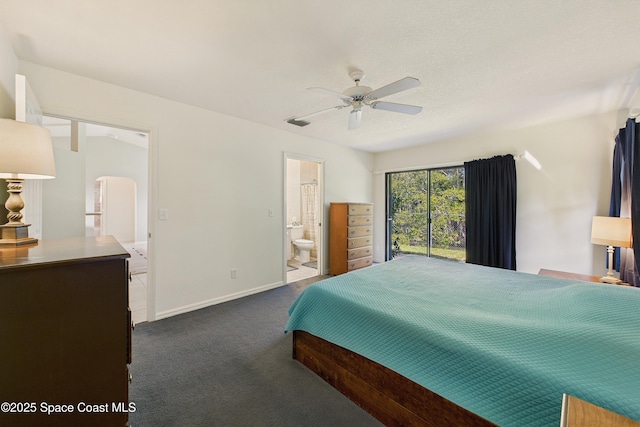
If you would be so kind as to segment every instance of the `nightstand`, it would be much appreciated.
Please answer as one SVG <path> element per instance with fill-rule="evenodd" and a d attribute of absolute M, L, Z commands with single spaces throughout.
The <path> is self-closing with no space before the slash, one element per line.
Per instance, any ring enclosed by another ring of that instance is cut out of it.
<path fill-rule="evenodd" d="M 538 275 L 574 280 L 578 280 L 582 281 L 607 284 L 600 281 L 600 276 L 596 276 L 580 274 L 565 272 L 556 270 L 544 269 L 539 269 Z M 627 283 L 621 283 L 617 285 L 624 286 L 631 286 Z"/>

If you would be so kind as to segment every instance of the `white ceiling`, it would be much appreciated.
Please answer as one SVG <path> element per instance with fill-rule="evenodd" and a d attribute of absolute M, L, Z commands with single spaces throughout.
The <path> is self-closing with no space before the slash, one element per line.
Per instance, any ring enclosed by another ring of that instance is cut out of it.
<path fill-rule="evenodd" d="M 636 0 L 436 0 L 120 0 L 98 1 L 74 0 L 0 0 L 0 21 L 20 59 L 208 109 L 310 137 L 373 152 L 426 143 L 477 132 L 509 128 L 639 106 L 640 66 L 640 1 Z M 286 119 L 341 104 L 333 98 L 305 90 L 316 85 L 340 92 L 352 85 L 348 73 L 351 68 L 363 69 L 366 75 L 363 84 L 375 89 L 409 75 L 422 81 L 421 87 L 387 97 L 386 101 L 422 105 L 424 110 L 416 116 L 366 109 L 359 130 L 347 131 L 348 108 L 311 118 L 311 124 L 301 128 L 286 123 Z"/>

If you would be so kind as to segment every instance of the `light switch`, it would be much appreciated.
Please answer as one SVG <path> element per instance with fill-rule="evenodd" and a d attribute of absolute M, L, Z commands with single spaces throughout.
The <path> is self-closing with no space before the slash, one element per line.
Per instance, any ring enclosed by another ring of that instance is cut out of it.
<path fill-rule="evenodd" d="M 168 220 L 169 218 L 169 214 L 168 209 L 164 208 L 161 208 L 159 212 L 159 219 L 162 220 Z"/>

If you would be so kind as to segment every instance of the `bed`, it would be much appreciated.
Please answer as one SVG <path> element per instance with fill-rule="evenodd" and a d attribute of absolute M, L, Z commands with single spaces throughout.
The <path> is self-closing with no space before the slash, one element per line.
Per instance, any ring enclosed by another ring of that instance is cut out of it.
<path fill-rule="evenodd" d="M 324 280 L 305 289 L 290 308 L 286 331 L 293 331 L 294 357 L 362 406 L 387 425 L 450 425 L 559 426 L 562 396 L 566 393 L 636 420 L 640 420 L 640 289 L 560 279 L 417 256 L 406 256 L 389 262 Z"/>

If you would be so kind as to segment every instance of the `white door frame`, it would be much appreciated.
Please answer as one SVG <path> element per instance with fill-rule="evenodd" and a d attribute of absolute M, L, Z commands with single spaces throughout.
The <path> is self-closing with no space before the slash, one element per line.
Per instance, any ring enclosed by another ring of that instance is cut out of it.
<path fill-rule="evenodd" d="M 282 224 L 283 252 L 282 254 L 283 264 L 282 268 L 283 272 L 283 284 L 287 284 L 286 247 L 287 205 L 287 159 L 313 162 L 319 164 L 318 171 L 318 227 L 319 231 L 318 236 L 317 263 L 318 275 L 325 275 L 325 265 L 324 242 L 325 238 L 324 227 L 324 174 L 324 159 L 290 152 L 284 152 L 283 161 L 283 205 Z"/>
<path fill-rule="evenodd" d="M 155 125 L 142 124 L 137 122 L 133 123 L 120 122 L 111 118 L 107 119 L 99 116 L 94 116 L 69 110 L 52 108 L 43 111 L 43 115 L 93 124 L 148 133 L 148 156 L 147 160 L 148 164 L 147 186 L 148 184 L 147 207 L 147 322 L 156 320 L 155 265 L 157 225 L 157 186 L 158 152 L 156 139 L 158 134 L 158 129 Z"/>

